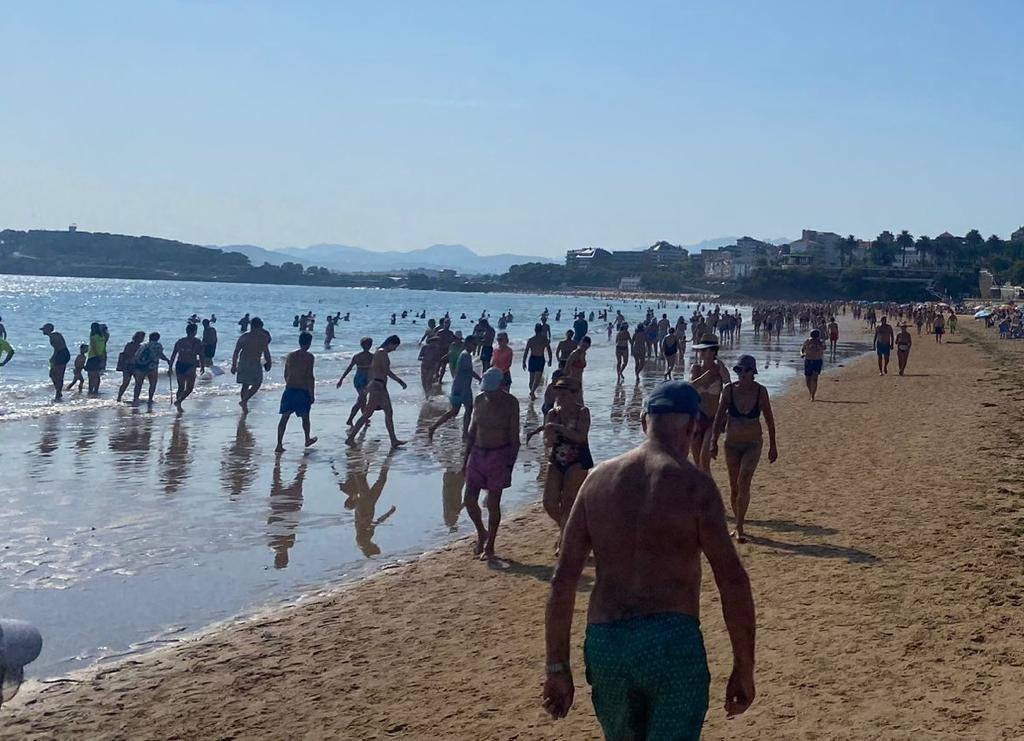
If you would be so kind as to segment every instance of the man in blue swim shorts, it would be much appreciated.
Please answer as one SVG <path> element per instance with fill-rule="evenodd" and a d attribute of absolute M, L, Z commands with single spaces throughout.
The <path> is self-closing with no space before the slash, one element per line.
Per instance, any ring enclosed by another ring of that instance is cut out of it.
<path fill-rule="evenodd" d="M 554 719 L 566 717 L 574 698 L 574 683 L 569 662 L 571 633 L 577 584 L 590 551 L 596 560 L 596 579 L 589 606 L 584 658 L 595 711 L 607 739 L 699 739 L 708 704 L 709 674 L 699 623 L 702 554 L 708 559 L 718 585 L 733 652 L 733 669 L 726 688 L 725 708 L 729 717 L 744 712 L 754 699 L 755 610 L 748 577 L 729 537 L 722 500 L 714 481 L 687 459 L 699 416 L 700 394 L 688 383 L 670 380 L 655 388 L 648 398 L 642 424 L 647 438 L 637 449 L 595 467 L 580 490 L 564 530 L 546 614 L 547 675 L 542 705 Z"/>
<path fill-rule="evenodd" d="M 315 400 L 314 356 L 309 352 L 313 336 L 307 331 L 299 334 L 299 348 L 286 356 L 284 371 L 286 387 L 282 395 L 279 410 L 281 416 L 278 427 L 278 441 L 275 453 L 284 453 L 283 441 L 288 422 L 292 414 L 300 418 L 305 438 L 305 446 L 309 447 L 316 443 L 318 439 L 310 435 L 310 415 L 311 407 Z"/>
<path fill-rule="evenodd" d="M 891 325 L 887 324 L 887 318 L 883 316 L 879 325 L 876 327 L 873 342 L 878 360 L 879 376 L 887 374 L 891 351 L 894 341 L 894 333 Z"/>
<path fill-rule="evenodd" d="M 822 339 L 820 330 L 815 329 L 810 332 L 810 336 L 803 344 L 801 348 L 801 355 L 804 360 L 804 369 L 805 383 L 810 394 L 811 402 L 815 400 L 818 384 L 818 379 L 823 369 L 823 359 L 825 351 L 825 345 Z"/>

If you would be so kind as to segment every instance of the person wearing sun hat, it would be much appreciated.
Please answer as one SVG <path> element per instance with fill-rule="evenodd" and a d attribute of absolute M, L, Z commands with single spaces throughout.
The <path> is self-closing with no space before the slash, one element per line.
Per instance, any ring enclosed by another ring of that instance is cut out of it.
<path fill-rule="evenodd" d="M 662 383 L 649 394 L 641 421 L 646 438 L 638 447 L 595 468 L 582 486 L 565 528 L 560 555 L 551 583 L 546 619 L 546 680 L 542 695 L 543 708 L 555 719 L 567 716 L 576 693 L 570 656 L 576 586 L 591 552 L 596 566 L 587 620 L 584 660 L 594 710 L 607 739 L 699 739 L 708 707 L 710 678 L 700 624 L 701 554 L 707 558 L 714 573 L 733 650 L 733 668 L 725 688 L 725 711 L 730 717 L 744 712 L 754 700 L 755 610 L 748 577 L 730 539 L 722 499 L 713 480 L 687 460 L 701 402 L 700 393 L 688 383 L 676 380 Z"/>
<path fill-rule="evenodd" d="M 727 385 L 723 390 L 718 411 L 714 423 L 710 453 L 712 458 L 717 458 L 719 437 L 725 432 L 725 455 L 730 484 L 730 501 L 737 527 L 732 534 L 740 543 L 745 543 L 744 524 L 750 501 L 752 480 L 762 454 L 763 436 L 760 419 L 763 415 L 769 436 L 768 461 L 774 463 L 778 456 L 774 418 L 768 390 L 754 380 L 758 372 L 755 358 L 749 355 L 741 355 L 733 368 L 739 379 Z"/>
<path fill-rule="evenodd" d="M 704 471 L 710 472 L 710 447 L 713 423 L 719 407 L 719 401 L 724 385 L 729 383 L 731 379 L 728 369 L 718 357 L 719 341 L 717 336 L 711 333 L 704 333 L 693 347 L 697 354 L 697 360 L 691 367 L 691 383 L 701 395 L 701 407 L 697 430 L 693 438 L 692 454 L 695 464 Z"/>

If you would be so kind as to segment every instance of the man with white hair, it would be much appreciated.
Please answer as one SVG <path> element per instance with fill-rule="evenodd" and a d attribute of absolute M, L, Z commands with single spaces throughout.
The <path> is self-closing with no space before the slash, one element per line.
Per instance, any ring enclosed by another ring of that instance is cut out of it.
<path fill-rule="evenodd" d="M 482 560 L 494 559 L 495 554 L 495 542 L 501 518 L 501 493 L 511 485 L 512 472 L 520 449 L 520 412 L 518 400 L 503 388 L 504 374 L 499 368 L 490 368 L 482 375 L 481 386 L 482 392 L 475 399 L 468 434 L 463 466 L 466 476 L 464 503 L 467 511 L 477 530 L 478 538 L 474 553 Z M 479 500 L 481 490 L 487 490 L 488 524 L 484 527 Z"/>
<path fill-rule="evenodd" d="M 755 610 L 748 577 L 730 539 L 722 499 L 712 478 L 687 460 L 702 399 L 693 385 L 671 380 L 658 386 L 648 397 L 642 423 L 647 439 L 638 447 L 593 469 L 581 488 L 563 532 L 560 555 L 552 581 L 546 617 L 547 675 L 542 705 L 555 719 L 567 716 L 573 702 L 574 684 L 569 662 L 571 632 L 577 584 L 591 550 L 596 563 L 596 579 L 589 606 L 584 657 L 596 714 L 607 739 L 699 738 L 708 704 L 709 674 L 700 626 L 701 554 L 706 557 L 714 573 L 733 650 L 733 669 L 726 688 L 725 709 L 730 716 L 744 712 L 754 699 Z"/>

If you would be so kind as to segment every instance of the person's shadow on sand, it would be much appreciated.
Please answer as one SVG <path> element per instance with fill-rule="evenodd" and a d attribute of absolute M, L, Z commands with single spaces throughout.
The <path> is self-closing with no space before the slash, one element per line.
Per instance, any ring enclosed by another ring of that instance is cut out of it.
<path fill-rule="evenodd" d="M 550 583 L 554 570 L 554 566 L 546 564 L 527 564 L 510 559 L 502 559 L 502 568 L 496 569 L 513 576 L 527 577 Z M 582 575 L 577 588 L 577 592 L 590 592 L 593 587 L 593 578 L 588 575 Z"/>
<path fill-rule="evenodd" d="M 877 564 L 882 561 L 879 557 L 859 549 L 835 545 L 826 543 L 822 544 L 810 543 L 804 544 L 790 543 L 748 533 L 746 536 L 749 543 L 776 549 L 797 555 L 825 558 L 840 558 L 845 559 L 850 563 Z"/>

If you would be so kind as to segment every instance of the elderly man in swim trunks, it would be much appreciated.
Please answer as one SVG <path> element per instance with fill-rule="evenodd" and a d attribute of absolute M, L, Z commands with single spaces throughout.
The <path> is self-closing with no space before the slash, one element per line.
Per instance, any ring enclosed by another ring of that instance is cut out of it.
<path fill-rule="evenodd" d="M 464 469 L 466 476 L 464 505 L 477 530 L 478 540 L 474 552 L 482 560 L 494 559 L 495 554 L 495 542 L 501 519 L 501 497 L 503 490 L 510 486 L 512 473 L 520 447 L 520 413 L 518 400 L 503 388 L 504 375 L 498 368 L 491 368 L 482 375 L 481 386 L 482 392 L 476 397 L 464 457 Z M 479 500 L 481 490 L 487 490 L 488 523 L 485 530 Z"/>
<path fill-rule="evenodd" d="M 891 351 L 894 341 L 894 333 L 892 327 L 887 322 L 887 317 L 883 316 L 880 323 L 875 329 L 873 341 L 874 348 L 876 352 L 878 362 L 879 376 L 887 374 Z"/>
<path fill-rule="evenodd" d="M 244 413 L 248 413 L 248 402 L 258 391 L 262 383 L 264 370 L 269 371 L 272 366 L 272 360 L 269 349 L 270 335 L 265 331 L 262 320 L 258 317 L 253 317 L 250 321 L 250 330 L 239 337 L 233 353 L 231 371 L 236 377 L 236 381 L 241 387 L 239 404 Z"/>
<path fill-rule="evenodd" d="M 804 369 L 805 383 L 810 395 L 811 401 L 815 401 L 819 377 L 823 369 L 823 361 L 825 350 L 825 345 L 821 338 L 821 330 L 815 329 L 810 332 L 810 336 L 803 344 L 800 352 L 804 362 Z"/>
<path fill-rule="evenodd" d="M 348 433 L 346 444 L 353 445 L 360 430 L 367 425 L 375 411 L 382 410 L 385 415 L 385 425 L 391 441 L 392 449 L 406 444 L 395 435 L 392 404 L 387 387 L 388 378 L 395 380 L 404 390 L 408 385 L 392 371 L 389 356 L 402 343 L 398 335 L 390 335 L 374 353 L 370 369 L 370 381 L 367 392 L 365 408 L 360 418 Z"/>
<path fill-rule="evenodd" d="M 733 669 L 726 687 L 725 709 L 729 717 L 744 712 L 754 700 L 755 610 L 748 577 L 730 539 L 722 500 L 714 481 L 687 460 L 702 401 L 695 388 L 679 380 L 661 383 L 648 398 L 642 424 L 647 438 L 638 448 L 597 466 L 582 486 L 566 525 L 546 612 L 546 677 L 542 706 L 556 719 L 567 716 L 574 698 L 574 680 L 568 660 L 577 584 L 590 552 L 596 561 L 595 582 L 589 605 L 584 658 L 596 714 L 607 739 L 698 739 L 708 706 L 709 673 L 699 624 L 702 552 L 714 573 L 733 650 Z"/>
<path fill-rule="evenodd" d="M 47 336 L 50 344 L 53 349 L 53 353 L 50 359 L 50 368 L 49 377 L 56 391 L 54 401 L 62 400 L 62 393 L 67 365 L 72 358 L 63 335 L 55 330 L 53 323 L 46 323 L 39 330 Z"/>

